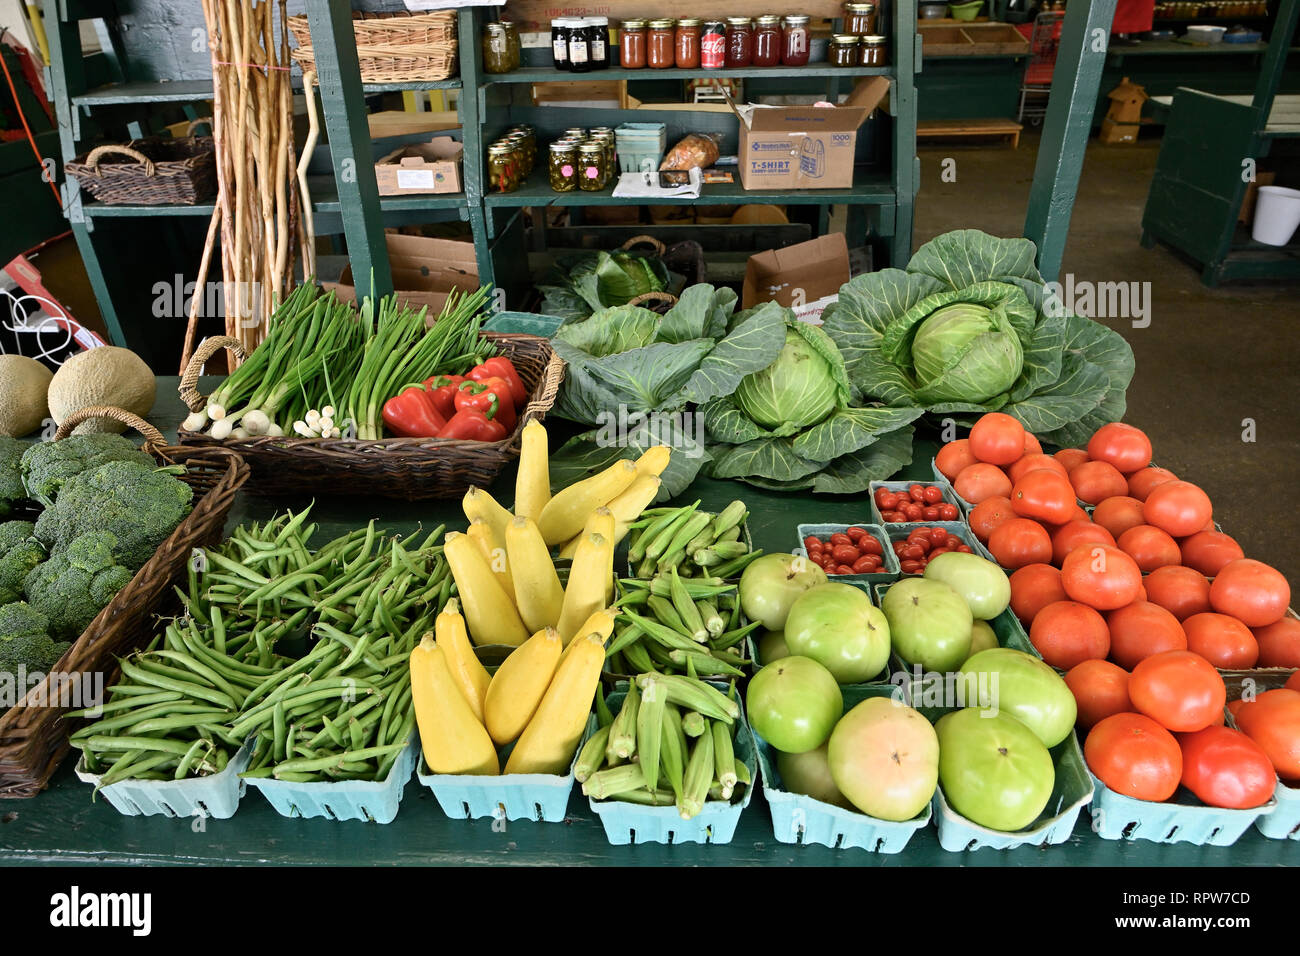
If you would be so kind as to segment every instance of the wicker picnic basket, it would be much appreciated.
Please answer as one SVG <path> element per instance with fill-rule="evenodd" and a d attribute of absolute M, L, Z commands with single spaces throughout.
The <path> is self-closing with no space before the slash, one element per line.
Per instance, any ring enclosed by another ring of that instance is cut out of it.
<path fill-rule="evenodd" d="M 215 149 L 212 137 L 185 137 L 175 138 L 154 137 L 131 141 L 124 145 L 102 145 L 66 164 L 66 169 L 97 201 L 111 205 L 194 205 L 212 198 L 217 192 Z"/>
<path fill-rule="evenodd" d="M 444 80 L 456 76 L 458 69 L 458 50 L 456 10 L 416 14 L 353 12 L 353 26 L 362 82 L 373 83 Z M 305 74 L 316 69 L 307 16 L 288 17 L 288 24 L 297 44 L 291 55 Z"/>
<path fill-rule="evenodd" d="M 488 487 L 511 459 L 519 455 L 523 427 L 531 420 L 541 420 L 554 405 L 564 376 L 564 364 L 544 338 L 529 335 L 483 333 L 513 363 L 531 396 L 512 435 L 499 442 L 440 439 L 394 438 L 374 440 L 268 437 L 219 441 L 210 435 L 181 430 L 178 437 L 182 445 L 219 446 L 237 451 L 252 467 L 249 489 L 265 495 L 343 494 L 354 493 L 404 500 L 459 498 L 470 486 Z M 216 351 L 226 347 L 242 359 L 242 351 L 233 338 L 217 337 L 206 340 L 195 353 L 180 380 L 180 396 L 192 412 L 205 407 L 207 401 L 196 388 L 203 365 Z"/>
<path fill-rule="evenodd" d="M 59 674 L 102 672 L 107 687 L 117 670 L 116 656 L 152 635 L 150 620 L 174 602 L 172 587 L 183 580 L 193 548 L 219 543 L 234 497 L 249 475 L 248 467 L 237 454 L 218 448 L 186 448 L 167 445 L 162 435 L 150 424 L 118 408 L 89 407 L 70 416 L 55 435 L 56 440 L 65 437 L 84 420 L 107 417 L 127 424 L 145 436 L 144 448 L 161 464 L 183 464 L 188 472 L 179 477 L 195 491 L 194 508 L 124 588 L 104 608 L 52 669 Z M 58 705 L 58 691 L 48 676 L 19 703 L 0 716 L 0 798 L 29 798 L 42 790 L 67 753 L 71 724 L 60 718 L 73 707 Z"/>

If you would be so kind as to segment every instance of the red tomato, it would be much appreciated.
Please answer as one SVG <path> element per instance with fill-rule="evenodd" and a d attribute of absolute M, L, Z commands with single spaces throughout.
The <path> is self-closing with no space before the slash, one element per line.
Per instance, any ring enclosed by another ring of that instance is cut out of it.
<path fill-rule="evenodd" d="M 1278 621 L 1263 627 L 1252 630 L 1259 646 L 1259 654 L 1258 667 L 1271 667 L 1300 668 L 1300 620 L 1286 616 Z"/>
<path fill-rule="evenodd" d="M 1035 563 L 1047 563 L 1051 558 L 1052 549 L 1050 536 L 1040 523 L 1024 518 L 1011 518 L 996 528 L 991 534 L 988 541 L 989 551 L 1002 567 L 1014 570 Z"/>
<path fill-rule="evenodd" d="M 1128 488 L 1127 482 L 1122 474 L 1109 463 L 1098 461 L 1087 461 L 1070 470 L 1069 477 L 1076 494 L 1079 499 L 1090 504 L 1097 504 L 1107 498 L 1126 495 Z"/>
<path fill-rule="evenodd" d="M 936 506 L 939 512 L 939 520 L 948 521 L 960 520 L 960 509 L 956 504 L 949 502 L 942 502 Z"/>
<path fill-rule="evenodd" d="M 853 574 L 854 570 L 851 565 L 841 564 L 836 567 L 835 573 L 838 575 L 844 575 Z"/>
<path fill-rule="evenodd" d="M 1128 476 L 1128 495 L 1140 501 L 1145 501 L 1151 490 L 1157 485 L 1169 481 L 1178 480 L 1176 475 L 1167 469 L 1156 467 L 1146 467 Z"/>
<path fill-rule="evenodd" d="M 1284 688 L 1300 692 L 1300 669 L 1296 673 L 1292 674 L 1284 686 Z"/>
<path fill-rule="evenodd" d="M 1220 569 L 1211 585 L 1210 602 L 1214 610 L 1237 618 L 1250 627 L 1263 627 L 1281 619 L 1290 603 L 1290 588 L 1285 578 L 1273 567 L 1252 559 L 1239 559 L 1229 563 Z"/>
<path fill-rule="evenodd" d="M 1187 649 L 1205 658 L 1216 667 L 1222 669 L 1246 669 L 1254 667 L 1259 657 L 1259 645 L 1249 628 L 1238 620 L 1227 615 L 1215 613 L 1200 613 L 1187 618 L 1182 624 L 1187 637 Z"/>
<path fill-rule="evenodd" d="M 928 486 L 923 491 L 923 495 L 925 503 L 930 504 L 937 504 L 943 500 L 943 490 L 936 486 Z"/>
<path fill-rule="evenodd" d="M 833 547 L 852 544 L 852 540 L 847 534 L 841 533 L 835 533 L 830 536 L 829 543 Z"/>
<path fill-rule="evenodd" d="M 1053 524 L 1062 524 L 1070 520 L 1077 506 L 1073 489 L 1068 478 L 1050 470 L 1038 469 L 1027 472 L 1015 482 L 1011 496 L 1012 508 L 1018 515 Z"/>
<path fill-rule="evenodd" d="M 1177 565 L 1181 563 L 1181 553 L 1177 542 L 1162 530 L 1148 525 L 1139 525 L 1124 532 L 1117 540 L 1117 546 L 1132 557 L 1142 571 L 1148 573 L 1169 565 Z"/>
<path fill-rule="evenodd" d="M 913 502 L 921 503 L 925 503 L 925 486 L 914 483 L 909 486 L 908 491 L 908 495 Z"/>
<path fill-rule="evenodd" d="M 1103 660 L 1110 651 L 1110 638 L 1106 623 L 1100 614 L 1090 607 L 1068 600 L 1053 603 L 1043 607 L 1035 617 L 1030 630 L 1030 641 L 1048 664 L 1063 670 L 1067 670 L 1086 660 Z"/>
<path fill-rule="evenodd" d="M 1115 547 L 1115 540 L 1106 529 L 1087 520 L 1073 520 L 1058 527 L 1052 534 L 1053 553 L 1052 557 L 1053 563 L 1059 567 L 1069 553 L 1077 547 L 1084 544 L 1102 544 Z"/>
<path fill-rule="evenodd" d="M 1025 448 L 1025 430 L 1020 422 L 1009 415 L 995 412 L 982 416 L 971 429 L 969 436 L 970 450 L 977 460 L 995 465 L 1009 465 L 1023 456 Z"/>
<path fill-rule="evenodd" d="M 945 529 L 939 528 L 932 528 L 927 529 L 929 539 L 932 545 L 944 545 L 948 540 L 949 534 Z"/>
<path fill-rule="evenodd" d="M 1133 473 L 1150 465 L 1152 450 L 1151 442 L 1144 432 L 1133 426 L 1117 422 L 1103 425 L 1088 442 L 1087 451 L 1091 459 L 1108 462 L 1125 475 Z"/>
<path fill-rule="evenodd" d="M 1053 456 L 1064 465 L 1068 472 L 1072 471 L 1075 467 L 1090 460 L 1088 454 L 1084 449 L 1069 448 L 1057 451 Z"/>
<path fill-rule="evenodd" d="M 954 481 L 954 488 L 961 497 L 972 504 L 977 504 L 988 498 L 998 496 L 1009 497 L 1013 486 L 1011 481 L 1003 471 L 995 465 L 983 463 L 977 463 L 967 467 L 960 472 Z"/>
<path fill-rule="evenodd" d="M 831 553 L 832 558 L 837 565 L 851 565 L 861 557 L 859 550 L 851 544 L 838 544 L 833 547 Z"/>
<path fill-rule="evenodd" d="M 856 546 L 859 546 L 859 539 L 869 534 L 866 529 L 859 526 L 852 526 L 847 529 L 845 533 Z"/>
<path fill-rule="evenodd" d="M 917 521 L 921 520 L 923 511 L 923 506 L 916 502 L 910 501 L 902 506 L 901 509 L 908 521 Z"/>
<path fill-rule="evenodd" d="M 873 535 L 867 534 L 856 541 L 860 552 L 865 556 L 870 555 L 883 555 L 884 551 L 883 544 Z"/>
<path fill-rule="evenodd" d="M 993 496 L 982 501 L 971 510 L 968 516 L 968 521 L 973 533 L 980 542 L 987 542 L 993 531 L 1002 524 L 1016 516 L 1012 508 L 1010 499 L 1003 496 Z"/>
<path fill-rule="evenodd" d="M 968 465 L 975 464 L 977 460 L 969 448 L 969 439 L 959 439 L 941 446 L 936 456 L 935 464 L 941 474 L 950 481 L 955 480 L 956 476 Z"/>
<path fill-rule="evenodd" d="M 1267 691 L 1259 695 L 1254 701 L 1244 704 L 1234 715 L 1240 729 L 1253 739 L 1265 751 L 1279 776 L 1294 787 L 1300 780 L 1300 690 L 1290 688 L 1290 680 L 1287 688 Z"/>
<path fill-rule="evenodd" d="M 1068 473 L 1064 465 L 1054 457 L 1040 453 L 1026 455 L 1007 468 L 1007 475 L 1016 483 L 1025 473 L 1035 470 L 1044 469 L 1057 472 L 1063 477 L 1068 477 Z"/>
<path fill-rule="evenodd" d="M 1140 600 L 1108 613 L 1107 618 L 1111 641 L 1110 658 L 1122 667 L 1130 671 L 1148 657 L 1171 650 L 1188 650 L 1188 641 L 1182 626 L 1174 615 L 1159 605 Z"/>
<path fill-rule="evenodd" d="M 1094 726 L 1085 740 L 1085 759 L 1093 773 L 1111 790 L 1133 798 L 1158 802 L 1168 800 L 1177 791 L 1182 775 L 1182 755 L 1177 741 L 1170 732 L 1153 720 L 1140 714 L 1120 713 L 1105 718 Z"/>
<path fill-rule="evenodd" d="M 1068 595 L 1073 599 L 1099 610 L 1111 610 L 1125 606 L 1137 599 L 1142 588 L 1141 572 L 1132 558 L 1115 547 L 1097 544 L 1078 547 L 1067 555 L 1062 565 L 1062 583 Z"/>
<path fill-rule="evenodd" d="M 1168 610 L 1180 621 L 1194 614 L 1210 611 L 1210 582 L 1201 574 L 1193 569 L 1180 566 L 1168 566 L 1156 570 L 1144 579 L 1144 584 L 1150 601 Z"/>
<path fill-rule="evenodd" d="M 1181 783 L 1208 806 L 1236 809 L 1246 809 L 1260 806 L 1271 800 L 1277 781 L 1273 766 L 1266 752 L 1245 733 L 1225 727 L 1213 726 L 1198 732 L 1185 735 L 1180 739 L 1183 761 Z"/>
<path fill-rule="evenodd" d="M 1011 596 L 1010 607 L 1019 620 L 1028 627 L 1041 609 L 1052 603 L 1068 600 L 1061 579 L 1060 570 L 1046 563 L 1035 563 L 1021 567 L 1010 575 Z"/>
<path fill-rule="evenodd" d="M 1026 430 L 1025 434 L 1024 455 L 1042 454 L 1043 449 L 1038 439 L 1031 433 Z"/>
<path fill-rule="evenodd" d="M 1163 530 L 1174 537 L 1186 537 L 1200 531 L 1212 518 L 1212 505 L 1209 498 L 1201 488 L 1189 482 L 1178 480 L 1157 484 L 1150 492 L 1144 503 L 1144 515 L 1147 523 Z"/>
<path fill-rule="evenodd" d="M 1097 524 L 1106 528 L 1116 539 L 1129 529 L 1146 523 L 1141 502 L 1134 498 L 1121 495 L 1104 499 L 1096 505 L 1091 518 Z"/>
<path fill-rule="evenodd" d="M 873 573 L 879 570 L 882 565 L 878 556 L 874 555 L 864 555 L 854 562 L 852 567 L 854 574 Z"/>
<path fill-rule="evenodd" d="M 1182 564 L 1194 568 L 1209 577 L 1215 576 L 1227 563 L 1244 557 L 1244 553 L 1239 544 L 1229 535 L 1216 531 L 1200 531 L 1180 542 Z"/>
<path fill-rule="evenodd" d="M 897 509 L 899 502 L 899 496 L 887 489 L 880 489 L 876 496 L 877 507 L 883 512 L 889 512 Z"/>
<path fill-rule="evenodd" d="M 1199 655 L 1190 651 L 1172 650 L 1153 655 L 1137 664 L 1132 671 L 1129 686 L 1130 697 L 1137 710 L 1174 732 L 1195 732 L 1215 723 L 1226 702 L 1226 689 L 1222 678 L 1212 664 Z"/>
<path fill-rule="evenodd" d="M 804 538 L 803 544 L 810 553 L 815 550 L 822 550 L 824 546 L 823 542 L 815 536 L 810 535 Z"/>
<path fill-rule="evenodd" d="M 1089 729 L 1102 720 L 1112 715 L 1131 711 L 1132 707 L 1128 692 L 1129 673 L 1122 668 L 1108 661 L 1100 660 L 1087 660 L 1070 669 L 1063 677 L 1075 698 L 1078 712 L 1077 721 L 1079 726 Z"/>

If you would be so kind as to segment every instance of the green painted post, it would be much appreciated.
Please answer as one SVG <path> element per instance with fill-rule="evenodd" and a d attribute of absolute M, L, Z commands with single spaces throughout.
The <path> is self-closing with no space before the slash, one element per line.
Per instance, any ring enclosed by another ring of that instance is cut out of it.
<path fill-rule="evenodd" d="M 1259 111 L 1265 126 L 1272 109 L 1273 101 L 1285 70 L 1288 57 L 1300 16 L 1300 0 L 1282 0 L 1273 23 L 1268 48 L 1264 55 L 1252 105 Z"/>
<path fill-rule="evenodd" d="M 891 92 L 891 110 L 894 116 L 893 167 L 893 180 L 895 191 L 895 212 L 889 266 L 903 268 L 912 256 L 913 213 L 918 180 L 916 139 L 917 127 L 917 108 L 915 73 L 920 70 L 919 46 L 916 27 L 917 17 L 916 0 L 898 0 L 894 5 L 894 45 L 895 76 Z"/>
<path fill-rule="evenodd" d="M 1067 7 L 1052 82 L 1052 88 L 1039 147 L 1024 230 L 1024 235 L 1038 245 L 1038 268 L 1046 281 L 1055 281 L 1059 275 L 1079 179 L 1089 136 L 1117 0 L 1096 0 Z"/>
<path fill-rule="evenodd" d="M 485 155 L 482 130 L 483 114 L 480 110 L 481 46 L 476 40 L 480 31 L 480 12 L 472 8 L 464 8 L 458 14 L 460 69 L 462 87 L 458 103 L 463 133 L 463 175 L 465 195 L 481 285 L 495 285 L 495 271 L 489 235 L 488 217 L 493 214 L 485 208 L 484 196 L 486 191 L 484 185 Z M 545 162 L 545 153 L 541 153 L 541 160 Z"/>
<path fill-rule="evenodd" d="M 358 57 L 352 29 L 351 4 L 346 0 L 308 0 L 307 8 L 326 127 L 340 202 L 340 208 L 358 297 L 382 297 L 394 291 L 385 238 Z"/>

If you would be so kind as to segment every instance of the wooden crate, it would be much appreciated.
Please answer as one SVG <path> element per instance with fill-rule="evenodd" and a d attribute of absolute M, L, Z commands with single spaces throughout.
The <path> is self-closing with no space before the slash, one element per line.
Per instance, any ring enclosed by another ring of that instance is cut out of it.
<path fill-rule="evenodd" d="M 1010 54 L 1028 54 L 1030 49 L 1029 41 L 1013 26 L 1003 23 L 970 23 L 959 26 L 946 22 L 931 26 L 922 21 L 917 28 L 923 40 L 923 57 L 941 57 L 971 55 Z"/>

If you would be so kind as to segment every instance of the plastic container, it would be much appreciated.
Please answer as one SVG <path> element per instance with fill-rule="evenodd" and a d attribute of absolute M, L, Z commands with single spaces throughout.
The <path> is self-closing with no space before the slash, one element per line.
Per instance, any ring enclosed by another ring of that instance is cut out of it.
<path fill-rule="evenodd" d="M 649 807 L 611 799 L 599 801 L 588 798 L 591 809 L 600 819 L 610 845 L 621 845 L 651 843 L 670 844 L 679 843 L 726 844 L 731 842 L 741 814 L 750 801 L 754 789 L 760 782 L 755 742 L 745 717 L 743 698 L 740 702 L 741 713 L 734 742 L 735 755 L 749 768 L 752 783 L 744 787 L 741 796 L 729 802 L 707 801 L 702 812 L 689 821 L 682 819 L 676 807 Z M 616 714 L 627 692 L 621 688 L 609 695 L 607 702 L 611 710 Z M 595 731 L 595 716 L 589 721 L 588 734 Z"/>
<path fill-rule="evenodd" d="M 1092 829 L 1101 839 L 1134 841 L 1140 839 L 1166 844 L 1186 842 L 1198 845 L 1231 846 L 1252 826 L 1278 807 L 1276 796 L 1262 807 L 1245 810 L 1215 808 L 1203 805 L 1181 787 L 1172 801 L 1156 802 L 1139 800 L 1114 792 L 1089 772 L 1094 791 L 1092 807 Z"/>
<path fill-rule="evenodd" d="M 280 815 L 292 818 L 308 818 L 323 817 L 338 821 L 355 820 L 386 824 L 396 817 L 405 788 L 415 766 L 419 750 L 418 734 L 414 732 L 384 781 L 344 781 L 295 783 L 267 778 L 249 778 L 247 782 L 262 793 Z"/>
<path fill-rule="evenodd" d="M 892 543 L 899 540 L 906 540 L 912 531 L 920 527 L 941 528 L 959 538 L 977 555 L 990 561 L 994 560 L 991 554 L 978 540 L 966 522 L 952 522 L 936 521 L 905 524 L 897 523 L 884 526 L 884 530 L 890 541 L 890 550 L 892 554 Z M 900 566 L 900 579 L 915 576 L 903 573 Z"/>
<path fill-rule="evenodd" d="M 615 130 L 620 172 L 654 171 L 658 169 L 666 149 L 666 125 L 662 123 L 624 123 Z"/>
<path fill-rule="evenodd" d="M 1204 25 L 1192 25 L 1187 27 L 1186 39 L 1194 43 L 1212 45 L 1219 44 L 1223 39 L 1227 28 L 1222 26 Z"/>
<path fill-rule="evenodd" d="M 1259 31 L 1246 30 L 1235 32 L 1230 31 L 1224 34 L 1222 41 L 1224 43 L 1245 44 L 1261 42 L 1263 34 Z"/>
<path fill-rule="evenodd" d="M 527 313 L 504 311 L 493 314 L 482 327 L 486 331 L 508 334 L 527 334 L 547 338 L 551 338 L 565 321 L 562 317 Z"/>
<path fill-rule="evenodd" d="M 164 815 L 170 817 L 192 817 L 197 816 L 225 819 L 233 816 L 246 789 L 246 782 L 238 776 L 247 768 L 252 752 L 252 744 L 248 741 L 230 760 L 226 768 L 217 774 L 176 781 L 123 780 L 103 788 L 99 793 L 123 815 Z M 97 786 L 102 776 L 88 772 L 85 768 L 83 755 L 76 764 L 75 773 L 80 780 Z"/>
<path fill-rule="evenodd" d="M 932 813 L 930 804 L 915 818 L 901 822 L 880 820 L 860 812 L 828 804 L 811 797 L 782 790 L 782 782 L 776 767 L 776 751 L 755 732 L 754 737 L 761 769 L 763 790 L 772 818 L 774 836 L 779 842 L 795 844 L 817 844 L 836 849 L 860 848 L 870 852 L 893 854 L 901 852 L 915 833 L 929 823 Z M 891 697 L 895 690 L 889 685 L 858 685 L 842 688 L 845 713 L 868 697 Z"/>
<path fill-rule="evenodd" d="M 964 21 L 971 21 L 975 20 L 983 6 L 983 0 L 971 0 L 973 1 L 959 4 L 949 4 L 948 9 L 953 19 Z"/>
<path fill-rule="evenodd" d="M 1257 242 L 1274 246 L 1285 246 L 1290 242 L 1300 224 L 1300 190 L 1270 185 L 1259 187 L 1251 238 Z"/>
<path fill-rule="evenodd" d="M 876 573 L 844 575 L 829 575 L 828 579 L 833 582 L 848 583 L 861 587 L 869 592 L 873 585 L 897 581 L 901 573 L 897 557 L 893 552 L 885 528 L 874 522 L 859 522 L 851 524 L 801 524 L 797 526 L 798 543 L 793 553 L 807 558 L 807 552 L 802 543 L 809 535 L 828 541 L 831 535 L 845 532 L 850 527 L 862 527 L 881 543 L 884 561 L 883 570 Z"/>

